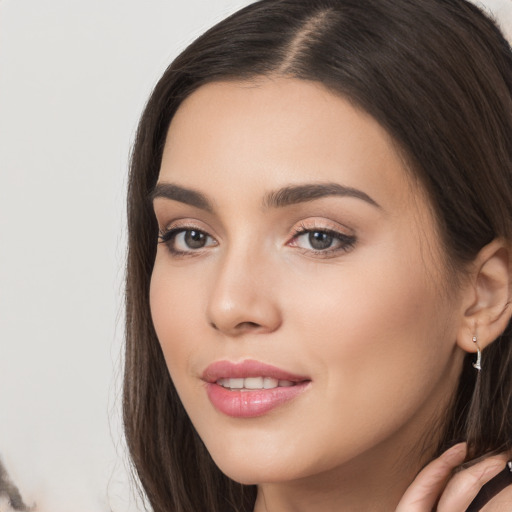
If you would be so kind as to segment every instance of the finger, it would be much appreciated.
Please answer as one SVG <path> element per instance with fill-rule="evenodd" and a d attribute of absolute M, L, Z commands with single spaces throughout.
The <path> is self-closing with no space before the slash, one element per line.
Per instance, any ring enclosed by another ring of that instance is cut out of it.
<path fill-rule="evenodd" d="M 460 443 L 455 445 L 441 455 L 441 456 L 430 463 L 419 473 L 402 498 L 395 512 L 431 512 L 438 500 L 446 484 L 452 473 L 453 469 L 460 465 L 465 459 L 467 448 L 466 443 Z"/>
<path fill-rule="evenodd" d="M 483 486 L 500 473 L 505 467 L 507 459 L 505 454 L 491 456 L 467 469 L 458 472 L 448 483 L 439 501 L 438 512 L 464 512 L 475 498 Z"/>

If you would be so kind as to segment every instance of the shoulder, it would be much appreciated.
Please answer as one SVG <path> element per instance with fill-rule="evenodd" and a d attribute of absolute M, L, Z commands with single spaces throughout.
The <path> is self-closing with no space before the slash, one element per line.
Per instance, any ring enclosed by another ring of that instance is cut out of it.
<path fill-rule="evenodd" d="M 510 485 L 505 488 L 488 502 L 481 510 L 481 512 L 512 512 L 512 485 Z"/>

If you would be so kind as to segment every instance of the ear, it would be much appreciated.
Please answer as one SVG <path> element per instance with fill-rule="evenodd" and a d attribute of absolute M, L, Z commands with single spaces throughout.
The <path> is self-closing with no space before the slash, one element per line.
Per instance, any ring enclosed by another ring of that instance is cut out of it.
<path fill-rule="evenodd" d="M 467 299 L 464 305 L 464 319 L 460 327 L 457 338 L 457 342 L 460 348 L 467 352 L 476 352 L 476 347 L 472 336 L 477 336 L 479 346 L 483 349 L 495 340 L 506 329 L 512 314 L 510 305 L 511 295 L 511 286 L 510 263 L 511 252 L 507 244 L 502 239 L 495 239 L 489 244 L 482 248 L 472 264 L 466 295 Z"/>

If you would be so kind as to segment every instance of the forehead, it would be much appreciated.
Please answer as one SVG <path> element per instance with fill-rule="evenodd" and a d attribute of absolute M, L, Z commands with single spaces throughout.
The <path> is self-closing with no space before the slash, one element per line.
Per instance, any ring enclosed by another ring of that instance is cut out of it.
<path fill-rule="evenodd" d="M 178 181 L 183 185 L 218 192 L 235 193 L 239 198 L 245 190 L 264 193 L 272 188 L 306 182 L 338 182 L 346 186 L 361 189 L 384 206 L 386 202 L 403 202 L 416 195 L 400 154 L 390 136 L 373 118 L 341 96 L 333 94 L 319 83 L 289 78 L 263 78 L 252 82 L 215 82 L 201 87 L 187 98 L 179 108 L 170 125 L 164 150 L 159 181 Z"/>

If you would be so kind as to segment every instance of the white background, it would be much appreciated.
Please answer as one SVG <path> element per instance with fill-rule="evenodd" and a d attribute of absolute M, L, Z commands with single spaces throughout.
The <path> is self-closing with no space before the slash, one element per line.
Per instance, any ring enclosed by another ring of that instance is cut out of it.
<path fill-rule="evenodd" d="M 128 511 L 140 509 L 128 488 L 119 416 L 122 337 L 122 297 L 125 236 L 124 200 L 129 151 L 139 115 L 152 87 L 173 57 L 206 28 L 251 0 L 0 0 L 0 456 L 28 504 L 37 502 L 40 512 Z M 489 0 L 484 3 L 494 10 L 506 31 L 512 34 L 512 0 Z M 0 498 L 0 512 L 7 508 Z"/>

